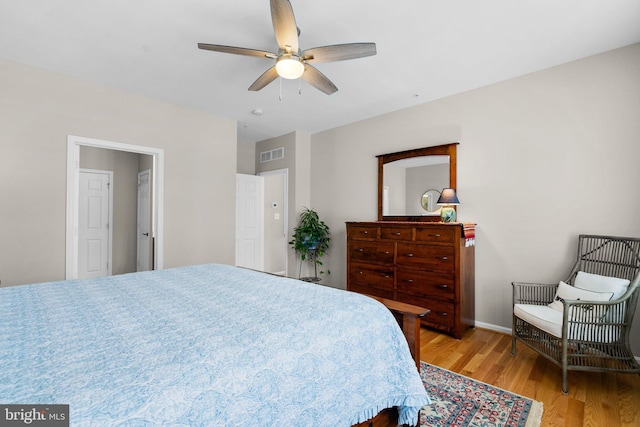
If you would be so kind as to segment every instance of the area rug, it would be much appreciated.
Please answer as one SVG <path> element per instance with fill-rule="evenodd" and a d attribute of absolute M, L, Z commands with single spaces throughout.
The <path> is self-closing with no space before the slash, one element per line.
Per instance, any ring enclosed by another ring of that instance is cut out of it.
<path fill-rule="evenodd" d="M 497 427 L 507 426 L 520 427 L 535 427 L 540 426 L 543 409 L 542 403 L 495 387 L 421 361 L 421 378 L 432 401 L 431 405 L 423 407 L 420 413 L 420 427 L 437 426 L 464 427 L 468 426 Z"/>

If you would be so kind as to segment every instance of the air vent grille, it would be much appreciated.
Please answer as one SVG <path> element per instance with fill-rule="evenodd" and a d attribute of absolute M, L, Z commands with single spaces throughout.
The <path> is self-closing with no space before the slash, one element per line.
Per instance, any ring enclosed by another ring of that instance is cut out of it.
<path fill-rule="evenodd" d="M 260 162 L 263 163 L 272 161 L 285 158 L 284 157 L 284 147 L 280 147 L 275 149 L 263 152 L 260 153 Z"/>

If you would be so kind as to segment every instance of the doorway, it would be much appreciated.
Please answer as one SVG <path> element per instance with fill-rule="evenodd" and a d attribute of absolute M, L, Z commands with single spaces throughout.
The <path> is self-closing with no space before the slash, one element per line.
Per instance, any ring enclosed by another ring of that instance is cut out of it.
<path fill-rule="evenodd" d="M 283 169 L 251 175 L 237 174 L 236 193 L 236 265 L 246 267 L 279 275 L 286 276 L 288 271 L 287 251 L 288 247 L 288 169 Z"/>
<path fill-rule="evenodd" d="M 288 169 L 271 170 L 257 174 L 265 179 L 264 236 L 265 271 L 280 275 L 286 276 L 288 271 Z"/>
<path fill-rule="evenodd" d="M 67 150 L 67 207 L 66 250 L 66 279 L 73 279 L 78 278 L 78 259 L 79 255 L 78 238 L 79 191 L 80 171 L 80 147 L 92 147 L 131 153 L 148 155 L 152 159 L 151 190 L 151 228 L 149 233 L 155 244 L 152 250 L 152 269 L 163 269 L 163 217 L 164 161 L 164 150 L 121 143 L 69 135 Z"/>

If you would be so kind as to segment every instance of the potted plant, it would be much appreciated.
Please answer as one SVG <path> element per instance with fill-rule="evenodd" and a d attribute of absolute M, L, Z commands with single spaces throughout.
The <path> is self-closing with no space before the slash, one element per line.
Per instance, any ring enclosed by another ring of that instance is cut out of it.
<path fill-rule="evenodd" d="M 300 279 L 303 261 L 307 261 L 313 264 L 314 270 L 314 277 L 301 278 L 303 280 L 316 283 L 322 280 L 318 277 L 318 267 L 323 265 L 321 259 L 328 249 L 330 241 L 330 228 L 319 217 L 317 212 L 309 208 L 305 207 L 304 211 L 300 215 L 298 225 L 294 229 L 294 233 L 292 239 L 289 243 L 301 258 L 299 277 Z M 322 274 L 325 272 L 321 271 L 319 273 Z M 327 274 L 331 273 L 327 270 Z"/>

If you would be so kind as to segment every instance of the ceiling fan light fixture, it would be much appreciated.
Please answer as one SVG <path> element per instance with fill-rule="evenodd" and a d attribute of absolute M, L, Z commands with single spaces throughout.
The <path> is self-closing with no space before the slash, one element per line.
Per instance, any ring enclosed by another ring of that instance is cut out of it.
<path fill-rule="evenodd" d="M 279 76 L 286 79 L 296 79 L 301 77 L 304 72 L 305 67 L 301 59 L 297 56 L 290 54 L 283 54 L 277 59 L 276 66 L 276 70 Z"/>

